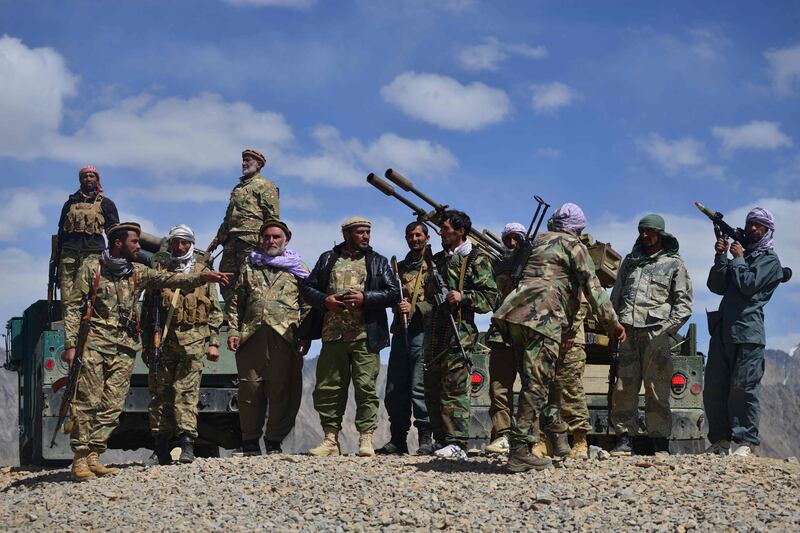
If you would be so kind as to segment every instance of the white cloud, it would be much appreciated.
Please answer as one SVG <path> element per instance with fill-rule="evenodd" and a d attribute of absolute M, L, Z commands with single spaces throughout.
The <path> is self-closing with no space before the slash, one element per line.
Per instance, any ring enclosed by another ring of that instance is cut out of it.
<path fill-rule="evenodd" d="M 245 6 L 270 7 L 283 7 L 295 9 L 308 9 L 316 4 L 316 0 L 224 0 L 224 2 L 232 5 Z"/>
<path fill-rule="evenodd" d="M 790 94 L 800 81 L 800 43 L 791 46 L 786 48 L 770 50 L 764 54 L 768 62 L 774 90 L 780 94 Z"/>
<path fill-rule="evenodd" d="M 465 85 L 450 77 L 425 73 L 405 72 L 381 89 L 381 94 L 386 101 L 395 105 L 406 114 L 416 119 L 447 129 L 468 132 L 502 121 L 511 110 L 510 100 L 503 90 L 490 87 L 478 81 Z"/>
<path fill-rule="evenodd" d="M 671 174 L 687 167 L 697 167 L 704 164 L 705 160 L 703 153 L 704 148 L 702 143 L 690 137 L 669 141 L 652 132 L 646 139 L 640 139 L 636 141 L 637 146 L 662 166 L 666 172 Z"/>
<path fill-rule="evenodd" d="M 721 33 L 713 29 L 705 28 L 696 28 L 689 31 L 689 38 L 687 43 L 693 53 L 697 58 L 708 61 L 715 61 L 719 59 L 725 49 L 731 45 L 730 40 Z"/>
<path fill-rule="evenodd" d="M 493 37 L 488 37 L 485 43 L 463 48 L 458 52 L 457 57 L 461 66 L 466 69 L 475 71 L 486 70 L 497 70 L 500 64 L 508 58 L 509 54 L 519 55 L 524 57 L 536 59 L 546 57 L 547 51 L 543 45 L 534 47 L 523 43 L 504 43 Z"/>
<path fill-rule="evenodd" d="M 219 95 L 204 93 L 192 98 L 174 98 L 156 99 L 146 94 L 124 100 L 114 107 L 92 114 L 83 127 L 70 136 L 56 135 L 50 140 L 47 153 L 55 158 L 76 163 L 90 161 L 104 165 L 139 167 L 147 168 L 157 174 L 186 174 L 212 170 L 226 170 L 236 166 L 242 147 L 255 146 L 267 153 L 293 140 L 292 131 L 280 114 L 257 111 L 249 104 L 242 102 L 225 103 Z"/>
<path fill-rule="evenodd" d="M 444 147 L 425 140 L 407 139 L 391 133 L 384 134 L 367 146 L 357 139 L 344 140 L 337 129 L 331 126 L 317 126 L 312 133 L 321 150 L 315 155 L 285 155 L 275 161 L 278 171 L 286 175 L 297 176 L 309 182 L 319 182 L 328 185 L 351 186 L 364 185 L 367 173 L 391 167 L 401 168 L 406 172 L 424 177 L 431 177 L 447 173 L 457 166 L 457 159 Z"/>
<path fill-rule="evenodd" d="M 64 99 L 76 95 L 78 79 L 68 69 L 62 56 L 51 48 L 29 48 L 16 38 L 4 36 L 0 38 L 0 131 L 0 154 L 20 158 L 34 157 L 39 153 L 43 136 L 57 129 L 62 119 Z"/>
<path fill-rule="evenodd" d="M 47 218 L 43 211 L 43 207 L 54 206 L 61 206 L 66 199 L 67 193 L 60 190 L 39 190 L 7 189 L 0 192 L 6 203 L 0 211 L 0 241 L 18 241 L 23 231 L 43 227 L 47 222 Z"/>
<path fill-rule="evenodd" d="M 712 134 L 721 141 L 725 150 L 730 152 L 740 149 L 761 149 L 772 150 L 792 146 L 793 142 L 787 135 L 780 131 L 780 124 L 766 121 L 752 121 L 747 124 L 735 127 L 724 127 L 716 126 L 712 128 Z"/>
<path fill-rule="evenodd" d="M 48 278 L 48 257 L 34 256 L 27 252 L 17 248 L 5 248 L 0 250 L 0 270 L 3 274 L 0 278 L 0 319 L 3 323 L 12 316 L 18 316 L 34 301 L 46 298 L 47 291 L 46 287 Z"/>
<path fill-rule="evenodd" d="M 532 97 L 531 104 L 534 111 L 538 114 L 553 114 L 563 107 L 568 106 L 581 97 L 578 93 L 567 85 L 560 82 L 552 82 L 552 83 L 532 85 Z"/>
<path fill-rule="evenodd" d="M 180 182 L 182 183 L 163 183 L 147 188 L 129 187 L 116 190 L 114 196 L 119 202 L 135 202 L 145 200 L 162 203 L 177 203 L 181 204 L 190 203 L 203 204 L 201 203 L 227 202 L 230 194 L 230 190 L 198 183 Z"/>
<path fill-rule="evenodd" d="M 536 157 L 557 159 L 561 156 L 561 152 L 559 149 L 551 147 L 542 147 L 535 150 L 534 154 Z"/>

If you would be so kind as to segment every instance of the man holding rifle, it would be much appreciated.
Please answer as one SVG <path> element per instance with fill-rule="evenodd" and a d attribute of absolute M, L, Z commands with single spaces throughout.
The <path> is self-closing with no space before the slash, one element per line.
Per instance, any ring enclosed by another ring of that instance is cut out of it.
<path fill-rule="evenodd" d="M 77 391 L 74 399 L 70 398 L 73 423 L 70 444 L 75 456 L 71 471 L 73 480 L 79 481 L 115 473 L 117 469 L 105 467 L 99 460 L 99 455 L 105 451 L 108 439 L 116 426 L 128 391 L 136 353 L 141 348 L 140 335 L 141 330 L 137 306 L 142 291 L 147 289 L 170 288 L 192 289 L 207 283 L 227 283 L 230 274 L 217 272 L 183 273 L 161 272 L 133 262 L 138 256 L 140 248 L 139 237 L 141 232 L 139 224 L 128 222 L 113 226 L 108 233 L 108 247 L 99 259 L 85 262 L 78 273 L 75 285 L 76 296 L 67 303 L 64 320 L 65 330 L 65 351 L 62 356 L 70 366 L 78 355 L 83 362 L 77 378 Z M 77 338 L 82 316 L 81 301 L 93 301 L 93 309 L 86 338 Z M 82 353 L 76 353 L 76 347 L 81 347 Z"/>
<path fill-rule="evenodd" d="M 578 311 L 582 291 L 600 323 L 607 327 L 610 336 L 621 341 L 626 337 L 624 327 L 619 323 L 606 293 L 596 276 L 595 269 L 587 248 L 578 237 L 587 224 L 581 208 L 574 204 L 568 203 L 561 206 L 552 216 L 552 230 L 537 236 L 532 243 L 532 251 L 522 271 L 522 276 L 516 289 L 508 295 L 493 317 L 493 323 L 511 344 L 517 369 L 521 376 L 522 386 L 515 425 L 511 435 L 511 447 L 507 467 L 510 472 L 522 472 L 532 469 L 542 470 L 551 464 L 550 459 L 533 455 L 529 448 L 535 441 L 539 416 L 546 403 L 564 332 L 569 330 Z"/>
<path fill-rule="evenodd" d="M 219 357 L 219 329 L 222 323 L 222 313 L 215 285 L 207 284 L 185 292 L 180 289 L 155 289 L 146 291 L 142 311 L 143 360 L 150 366 L 149 385 L 150 390 L 149 419 L 159 465 L 171 464 L 169 441 L 177 436 L 181 451 L 179 463 L 191 463 L 194 459 L 194 441 L 197 437 L 197 408 L 204 357 L 215 362 Z M 177 225 L 170 230 L 168 237 L 171 259 L 167 271 L 181 273 L 197 273 L 206 269 L 206 264 L 195 255 L 195 234 L 187 225 Z M 154 351 L 159 349 L 163 352 L 157 361 Z"/>
<path fill-rule="evenodd" d="M 773 248 L 774 217 L 768 210 L 757 207 L 748 213 L 744 231 L 736 231 L 739 237 L 729 248 L 727 236 L 718 231 L 714 262 L 708 275 L 707 286 L 714 293 L 723 296 L 718 311 L 709 313 L 710 346 L 705 375 L 704 404 L 709 426 L 708 437 L 711 444 L 707 452 L 723 455 L 730 454 L 731 441 L 739 445 L 732 455 L 747 456 L 754 452 L 760 442 L 758 432 L 760 383 L 763 376 L 765 338 L 763 309 L 780 283 L 790 278 L 790 271 L 783 268 Z"/>
<path fill-rule="evenodd" d="M 392 345 L 389 357 L 384 402 L 389 418 L 391 439 L 376 453 L 384 455 L 408 454 L 407 434 L 411 426 L 411 416 L 413 411 L 414 424 L 417 428 L 419 446 L 417 454 L 429 454 L 434 451 L 431 431 L 425 397 L 423 343 L 425 323 L 429 320 L 432 307 L 424 292 L 424 282 L 427 272 L 427 266 L 423 260 L 424 252 L 429 241 L 428 228 L 424 223 L 416 221 L 406 226 L 405 237 L 410 251 L 403 260 L 398 263 L 398 273 L 402 286 L 402 300 L 395 308 L 395 317 L 392 327 Z"/>
<path fill-rule="evenodd" d="M 436 456 L 460 459 L 466 459 L 466 450 L 469 433 L 471 368 L 464 354 L 477 340 L 478 332 L 474 319 L 475 313 L 488 313 L 497 306 L 498 294 L 490 257 L 466 238 L 473 224 L 466 213 L 455 210 L 444 210 L 440 220 L 440 233 L 444 250 L 431 257 L 430 250 L 426 248 L 427 269 L 436 269 L 448 289 L 445 300 L 434 308 L 431 320 L 424 337 L 426 367 L 425 372 L 425 389 L 432 429 L 437 442 L 445 446 L 435 452 Z M 434 273 L 430 273 L 426 290 L 429 300 L 435 295 Z"/>

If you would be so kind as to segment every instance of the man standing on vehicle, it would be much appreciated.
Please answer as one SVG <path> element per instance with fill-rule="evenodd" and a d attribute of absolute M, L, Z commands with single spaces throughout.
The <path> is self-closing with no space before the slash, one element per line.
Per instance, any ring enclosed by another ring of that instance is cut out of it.
<path fill-rule="evenodd" d="M 170 441 L 176 436 L 181 449 L 179 463 L 191 463 L 194 459 L 194 442 L 198 435 L 197 428 L 198 403 L 204 360 L 217 361 L 219 357 L 219 331 L 223 318 L 215 285 L 206 284 L 185 292 L 180 289 L 155 289 L 146 291 L 142 309 L 142 324 L 143 358 L 150 368 L 149 383 L 151 397 L 148 410 L 155 451 L 160 465 L 171 464 Z M 196 273 L 207 270 L 206 264 L 198 259 L 195 250 L 195 234 L 186 224 L 172 227 L 167 237 L 171 259 L 166 271 L 180 273 Z M 153 359 L 154 341 L 153 337 L 157 327 L 161 334 L 161 357 L 158 363 Z M 155 324 L 155 306 L 159 306 L 159 325 Z"/>
<path fill-rule="evenodd" d="M 490 389 L 490 404 L 489 413 L 492 423 L 492 432 L 491 441 L 484 450 L 487 454 L 504 454 L 509 452 L 509 438 L 513 421 L 513 387 L 516 377 L 516 373 L 511 345 L 505 342 L 497 329 L 492 326 L 487 343 L 491 351 L 489 365 Z M 514 222 L 505 225 L 501 234 L 501 240 L 506 250 L 506 255 L 493 264 L 494 275 L 499 294 L 498 305 L 513 289 L 513 256 L 518 246 L 526 238 L 526 229 L 522 224 Z"/>
<path fill-rule="evenodd" d="M 428 270 L 422 256 L 429 241 L 428 228 L 423 222 L 415 221 L 406 226 L 405 237 L 410 251 L 403 260 L 398 263 L 398 274 L 402 283 L 402 301 L 394 307 L 395 313 L 392 329 L 392 345 L 388 363 L 384 402 L 389 418 L 391 439 L 376 453 L 384 455 L 397 455 L 408 454 L 407 435 L 411 425 L 412 411 L 418 434 L 418 454 L 429 454 L 433 452 L 433 443 L 425 397 L 423 344 L 425 324 L 429 319 L 432 308 L 424 293 L 424 280 Z"/>
<path fill-rule="evenodd" d="M 611 422 L 615 429 L 616 442 L 612 453 L 620 455 L 632 452 L 630 438 L 640 432 L 638 404 L 639 390 L 644 380 L 645 398 L 645 425 L 655 453 L 668 453 L 672 424 L 670 405 L 672 365 L 671 339 L 691 316 L 693 295 L 691 282 L 686 265 L 678 253 L 679 244 L 676 238 L 665 231 L 665 220 L 657 214 L 649 214 L 640 220 L 638 226 L 639 236 L 631 252 L 622 262 L 611 296 L 612 304 L 626 330 L 628 341 L 620 347 L 616 386 L 613 393 Z"/>
<path fill-rule="evenodd" d="M 424 337 L 426 366 L 425 375 L 425 389 L 431 424 L 436 441 L 444 446 L 434 453 L 445 458 L 465 459 L 469 435 L 471 375 L 454 335 L 450 318 L 455 321 L 462 346 L 468 351 L 477 340 L 478 332 L 474 317 L 476 313 L 491 312 L 497 304 L 498 294 L 490 258 L 467 238 L 471 227 L 471 218 L 463 211 L 447 210 L 442 214 L 440 229 L 443 249 L 434 256 L 428 270 L 435 268 L 441 276 L 448 290 L 445 303 L 434 308 L 430 324 Z M 427 298 L 432 299 L 436 291 L 432 275 L 428 275 Z"/>
<path fill-rule="evenodd" d="M 316 386 L 313 394 L 314 406 L 319 414 L 325 438 L 320 445 L 309 452 L 316 456 L 340 455 L 338 436 L 346 405 L 349 385 L 352 377 L 356 403 L 356 428 L 360 435 L 358 455 L 368 457 L 374 455 L 372 435 L 377 426 L 379 400 L 376 391 L 376 379 L 380 368 L 379 351 L 389 345 L 389 330 L 385 309 L 400 300 L 400 289 L 386 258 L 375 252 L 370 246 L 371 222 L 363 217 L 353 217 L 344 221 L 341 226 L 344 242 L 322 254 L 310 275 L 301 288 L 302 297 L 314 307 L 311 334 L 301 333 L 303 338 L 322 338 L 322 347 L 316 370 Z"/>
<path fill-rule="evenodd" d="M 231 193 L 229 204 L 223 221 L 215 237 L 206 249 L 211 254 L 219 245 L 223 245 L 223 254 L 219 268 L 224 271 L 233 273 L 232 283 L 221 289 L 223 298 L 226 302 L 230 297 L 240 268 L 248 254 L 256 249 L 259 243 L 259 230 L 266 220 L 280 217 L 279 200 L 279 191 L 275 184 L 261 175 L 260 170 L 265 166 L 266 158 L 262 153 L 254 149 L 247 149 L 242 152 L 242 175 Z"/>
<path fill-rule="evenodd" d="M 99 173 L 94 166 L 84 166 L 78 173 L 80 189 L 69 197 L 62 209 L 58 226 L 58 243 L 61 303 L 63 315 L 69 302 L 78 297 L 72 290 L 78 273 L 83 263 L 90 259 L 97 259 L 105 248 L 104 232 L 114 225 L 120 223 L 116 205 L 103 194 Z"/>
<path fill-rule="evenodd" d="M 310 311 L 310 307 L 304 303 L 300 293 L 300 285 L 309 275 L 309 270 L 297 253 L 286 246 L 293 235 L 287 224 L 279 219 L 271 219 L 261 227 L 259 249 L 248 255 L 235 288 L 225 308 L 228 321 L 228 349 L 235 351 L 239 381 L 238 398 L 243 455 L 260 455 L 259 438 L 261 438 L 266 416 L 265 450 L 267 454 L 282 453 L 281 443 L 292 430 L 301 403 L 303 356 L 308 352 L 310 341 L 298 339 L 298 328 Z"/>
<path fill-rule="evenodd" d="M 581 291 L 585 295 L 600 324 L 607 328 L 611 337 L 625 340 L 625 330 L 617 319 L 607 295 L 596 276 L 593 262 L 585 245 L 578 238 L 587 222 L 581 208 L 574 204 L 568 203 L 561 206 L 552 216 L 552 230 L 537 236 L 518 287 L 508 295 L 493 317 L 493 323 L 512 347 L 518 372 L 521 376 L 522 386 L 507 467 L 512 473 L 547 468 L 551 463 L 550 459 L 531 454 L 530 447 L 538 430 L 538 418 L 547 401 L 548 393 L 558 359 L 563 332 L 571 327 L 571 323 L 578 311 Z"/>
<path fill-rule="evenodd" d="M 231 274 L 216 272 L 182 273 L 158 271 L 133 261 L 138 257 L 140 247 L 139 238 L 141 231 L 138 223 L 127 222 L 111 227 L 108 234 L 108 248 L 98 260 L 93 259 L 84 263 L 76 279 L 75 290 L 79 297 L 68 302 L 64 320 L 65 336 L 64 360 L 71 366 L 78 344 L 84 345 L 81 370 L 78 377 L 76 397 L 72 403 L 73 427 L 70 444 L 74 454 L 72 477 L 77 481 L 116 473 L 117 469 L 105 467 L 97 457 L 105 451 L 108 439 L 117 425 L 129 387 L 136 354 L 141 348 L 138 303 L 141 292 L 148 289 L 179 288 L 189 290 L 207 283 L 227 283 Z M 94 307 L 87 339 L 77 339 L 82 317 L 81 300 Z"/>
<path fill-rule="evenodd" d="M 709 426 L 708 439 L 712 443 L 707 452 L 729 455 L 731 441 L 739 445 L 732 455 L 747 456 L 756 451 L 760 441 L 758 431 L 760 408 L 760 383 L 763 376 L 765 337 L 763 310 L 776 288 L 787 277 L 773 248 L 774 217 L 768 210 L 756 207 L 747 214 L 745 228 L 748 241 L 746 247 L 736 240 L 730 247 L 731 259 L 727 257 L 728 245 L 727 239 L 719 238 L 715 246 L 715 258 L 706 284 L 713 293 L 723 296 L 718 311 L 709 313 L 710 347 L 705 373 L 704 404 Z"/>

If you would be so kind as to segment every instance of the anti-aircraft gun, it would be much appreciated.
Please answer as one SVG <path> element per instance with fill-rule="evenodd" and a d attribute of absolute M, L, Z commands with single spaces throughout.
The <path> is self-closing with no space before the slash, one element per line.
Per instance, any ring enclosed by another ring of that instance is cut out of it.
<path fill-rule="evenodd" d="M 68 436 L 59 432 L 51 449 L 50 440 L 56 429 L 60 405 L 67 383 L 68 365 L 59 357 L 64 348 L 64 333 L 60 302 L 56 299 L 50 307 L 46 298 L 33 302 L 20 316 L 9 319 L 6 326 L 6 360 L 3 368 L 18 372 L 19 392 L 18 402 L 19 428 L 19 455 L 21 464 L 37 464 L 66 461 L 72 457 Z M 205 361 L 200 390 L 198 416 L 198 437 L 195 446 L 197 456 L 215 456 L 221 448 L 234 449 L 240 445 L 240 432 L 238 416 L 238 381 L 234 354 L 227 352 L 227 328 L 223 325 L 220 335 L 220 357 L 218 361 Z M 130 388 L 118 426 L 109 440 L 109 449 L 133 450 L 153 447 L 148 420 L 149 392 L 148 387 L 148 371 L 139 354 L 136 359 Z M 138 261 L 150 266 L 160 264 L 167 266 L 170 260 L 167 239 L 143 232 L 140 236 L 141 251 Z M 210 264 L 211 257 L 205 252 L 197 251 L 198 261 Z"/>

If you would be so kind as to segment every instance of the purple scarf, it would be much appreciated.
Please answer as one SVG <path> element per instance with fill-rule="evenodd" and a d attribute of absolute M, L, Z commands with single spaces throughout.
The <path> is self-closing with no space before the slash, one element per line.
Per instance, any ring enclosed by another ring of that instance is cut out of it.
<path fill-rule="evenodd" d="M 283 255 L 275 256 L 270 256 L 259 250 L 251 252 L 247 258 L 247 262 L 256 267 L 264 267 L 268 266 L 287 271 L 299 279 L 305 279 L 311 274 L 303 267 L 301 257 L 294 251 L 290 249 L 285 249 Z"/>
<path fill-rule="evenodd" d="M 746 225 L 751 221 L 756 222 L 766 227 L 767 231 L 761 239 L 755 242 L 748 243 L 747 252 L 752 257 L 757 257 L 773 248 L 774 221 L 774 217 L 770 211 L 759 207 L 756 207 L 749 212 L 746 218 Z"/>
<path fill-rule="evenodd" d="M 571 203 L 565 203 L 555 211 L 551 218 L 554 230 L 563 229 L 567 229 L 580 232 L 586 227 L 586 219 L 582 210 L 578 205 Z"/>

